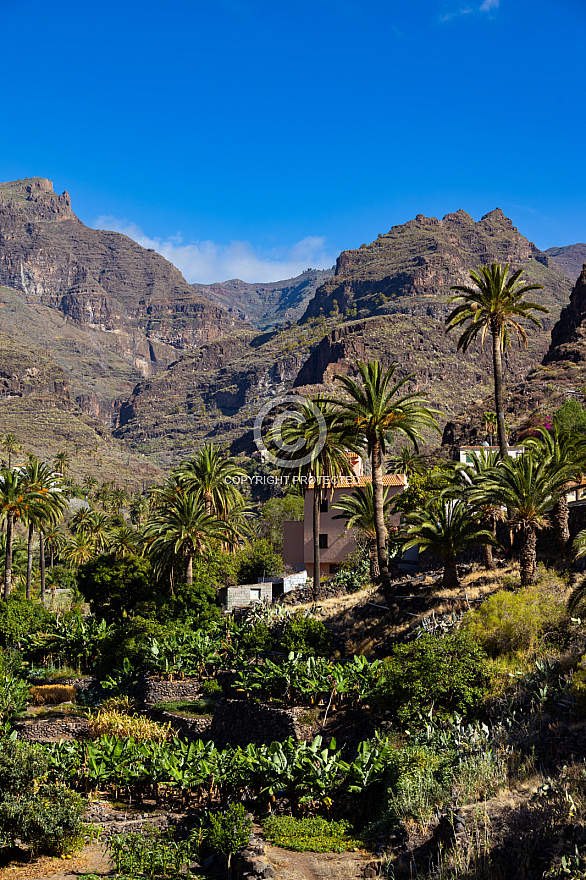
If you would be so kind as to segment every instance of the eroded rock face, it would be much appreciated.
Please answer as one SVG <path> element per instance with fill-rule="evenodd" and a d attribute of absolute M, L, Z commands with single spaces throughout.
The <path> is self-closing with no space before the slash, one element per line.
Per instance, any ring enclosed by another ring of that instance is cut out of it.
<path fill-rule="evenodd" d="M 89 229 L 73 214 L 68 193 L 54 194 L 51 181 L 39 178 L 0 184 L 0 284 L 23 291 L 29 300 L 57 309 L 71 320 L 81 325 L 115 333 L 141 333 L 145 338 L 178 350 L 190 350 L 246 325 L 238 315 L 208 301 L 184 280 L 180 272 L 160 255 L 145 249 L 129 238 L 118 233 Z"/>
<path fill-rule="evenodd" d="M 425 309 L 439 300 L 444 304 L 450 293 L 450 285 L 469 283 L 469 270 L 493 261 L 525 267 L 527 278 L 546 285 L 542 299 L 548 307 L 560 308 L 567 294 L 567 279 L 551 258 L 523 236 L 498 207 L 476 222 L 463 209 L 447 215 L 441 220 L 420 214 L 409 222 L 394 227 L 369 245 L 364 244 L 358 249 L 345 251 L 338 257 L 334 277 L 321 286 L 307 308 L 304 319 L 337 309 L 343 313 L 356 308 L 358 317 L 402 311 L 417 315 L 416 309 Z M 444 318 L 447 310 L 441 308 L 433 317 Z"/>
<path fill-rule="evenodd" d="M 569 304 L 562 311 L 559 319 L 552 331 L 550 348 L 543 360 L 544 365 L 555 362 L 565 360 L 579 363 L 586 360 L 586 265 L 585 263 L 572 291 Z"/>

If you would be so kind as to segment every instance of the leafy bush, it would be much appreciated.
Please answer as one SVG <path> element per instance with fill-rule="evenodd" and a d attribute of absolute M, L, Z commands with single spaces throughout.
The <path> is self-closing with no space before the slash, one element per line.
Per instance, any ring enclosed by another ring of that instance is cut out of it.
<path fill-rule="evenodd" d="M 26 636 L 42 631 L 49 625 L 54 617 L 41 604 L 29 601 L 17 595 L 11 595 L 7 601 L 0 602 L 0 646 L 5 647 L 16 645 Z"/>
<path fill-rule="evenodd" d="M 140 877 L 193 877 L 188 867 L 198 856 L 201 841 L 197 833 L 182 841 L 174 841 L 168 831 L 151 834 L 140 832 L 114 834 L 107 843 L 118 875 L 122 874 L 129 880 Z"/>
<path fill-rule="evenodd" d="M 420 714 L 432 712 L 441 717 L 447 718 L 456 713 L 464 717 L 474 712 L 481 704 L 484 694 L 490 683 L 490 677 L 487 671 L 487 656 L 481 647 L 464 631 L 438 638 L 427 634 L 414 642 L 396 647 L 391 657 L 383 662 L 380 677 L 371 700 L 373 705 L 392 712 L 403 722 L 407 723 L 418 718 Z"/>
<path fill-rule="evenodd" d="M 295 614 L 288 622 L 280 642 L 281 648 L 286 652 L 292 651 L 307 656 L 328 656 L 330 652 L 331 635 L 322 622 L 314 618 Z"/>
<path fill-rule="evenodd" d="M 370 569 L 369 562 L 365 559 L 353 559 L 352 564 L 348 565 L 344 564 L 342 568 L 329 581 L 330 584 L 344 587 L 348 593 L 355 593 L 362 589 L 370 583 Z"/>
<path fill-rule="evenodd" d="M 318 817 L 311 817 L 299 819 L 289 816 L 280 816 L 270 815 L 263 824 L 263 831 L 266 837 L 275 845 L 287 849 L 299 852 L 343 852 L 364 846 L 362 841 L 354 837 L 350 823 L 344 820 L 337 822 Z"/>
<path fill-rule="evenodd" d="M 92 613 L 110 622 L 117 622 L 123 617 L 133 612 L 139 602 L 148 600 L 152 594 L 150 582 L 150 562 L 145 559 L 134 557 L 118 559 L 115 554 L 109 554 L 90 561 L 80 567 L 78 575 L 78 587 L 85 599 L 89 602 Z"/>
<path fill-rule="evenodd" d="M 546 627 L 553 625 L 561 619 L 563 609 L 554 599 L 538 589 L 532 587 L 513 592 L 501 591 L 491 596 L 477 609 L 467 614 L 463 622 L 464 629 L 481 644 L 486 652 L 495 657 L 533 648 Z"/>
<path fill-rule="evenodd" d="M 213 679 L 209 679 L 202 682 L 202 691 L 205 696 L 213 698 L 222 696 L 223 690 L 221 686 L 217 680 Z"/>
<path fill-rule="evenodd" d="M 35 706 L 40 706 L 49 704 L 56 705 L 65 702 L 73 702 L 76 700 L 77 692 L 74 686 L 57 684 L 50 684 L 46 685 L 35 686 L 30 689 L 31 703 Z"/>
<path fill-rule="evenodd" d="M 227 856 L 229 860 L 232 854 L 236 852 L 247 844 L 252 830 L 252 821 L 246 817 L 246 811 L 242 803 L 230 805 L 228 809 L 224 812 L 213 813 L 209 815 L 210 826 L 205 835 L 206 843 L 213 852 L 220 852 Z"/>
<path fill-rule="evenodd" d="M 274 637 L 272 631 L 265 621 L 259 621 L 249 630 L 244 632 L 241 639 L 240 645 L 243 651 L 248 654 L 253 654 L 271 651 L 274 649 Z"/>
<path fill-rule="evenodd" d="M 0 834 L 13 841 L 18 838 L 32 845 L 34 850 L 54 855 L 69 854 L 82 846 L 82 818 L 85 808 L 85 803 L 82 797 L 62 785 L 46 782 L 48 756 L 41 747 L 24 742 L 5 739 L 0 742 Z"/>
<path fill-rule="evenodd" d="M 268 577 L 282 575 L 283 571 L 283 557 L 274 551 L 272 543 L 266 538 L 253 541 L 250 545 L 240 549 L 236 555 L 238 565 L 237 576 L 238 583 L 243 584 L 257 583 L 257 577 Z"/>

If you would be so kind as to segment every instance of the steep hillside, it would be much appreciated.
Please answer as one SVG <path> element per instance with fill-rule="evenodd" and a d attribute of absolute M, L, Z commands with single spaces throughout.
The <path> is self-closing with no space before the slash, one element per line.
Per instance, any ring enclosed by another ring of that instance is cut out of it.
<path fill-rule="evenodd" d="M 511 264 L 515 267 L 523 266 L 527 280 L 545 285 L 538 299 L 550 309 L 554 321 L 567 298 L 570 286 L 568 280 L 552 260 L 524 237 L 500 209 L 495 209 L 476 222 L 463 210 L 448 214 L 441 220 L 420 215 L 405 224 L 394 227 L 369 245 L 364 244 L 356 250 L 344 251 L 338 258 L 334 277 L 321 286 L 307 308 L 304 319 L 338 310 L 342 313 L 355 308 L 357 317 L 400 312 L 442 318 L 447 314 L 446 300 L 450 294 L 450 285 L 467 282 L 469 269 L 494 261 Z"/>
<path fill-rule="evenodd" d="M 572 281 L 580 274 L 583 264 L 586 263 L 586 243 L 577 243 L 577 244 L 561 247 L 552 247 L 544 251 L 554 262 Z"/>
<path fill-rule="evenodd" d="M 55 195 L 51 182 L 42 178 L 0 184 L 0 284 L 24 292 L 28 304 L 51 307 L 84 329 L 97 329 L 111 334 L 111 347 L 140 373 L 147 375 L 173 360 L 173 350 L 189 350 L 244 326 L 241 319 L 205 299 L 190 286 L 174 266 L 152 250 L 146 250 L 125 235 L 87 228 L 72 212 L 69 194 Z"/>
<path fill-rule="evenodd" d="M 310 300 L 325 280 L 333 276 L 333 270 L 318 270 L 308 269 L 297 277 L 283 281 L 267 283 L 247 283 L 236 279 L 219 284 L 207 285 L 193 284 L 194 289 L 210 300 L 225 308 L 237 311 L 242 319 L 248 321 L 259 329 L 265 329 L 273 325 L 289 321 L 296 322 L 304 313 Z"/>

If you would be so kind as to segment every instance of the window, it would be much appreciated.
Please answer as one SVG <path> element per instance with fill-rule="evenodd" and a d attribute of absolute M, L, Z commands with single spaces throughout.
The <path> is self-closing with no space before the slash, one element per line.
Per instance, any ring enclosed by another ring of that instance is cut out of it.
<path fill-rule="evenodd" d="M 251 588 L 250 591 L 250 600 L 253 602 L 257 602 L 261 600 L 261 588 Z"/>
<path fill-rule="evenodd" d="M 328 534 L 326 533 L 324 534 L 320 534 L 319 537 L 319 545 L 320 549 L 327 549 L 328 547 Z"/>
<path fill-rule="evenodd" d="M 323 513 L 327 513 L 329 508 L 328 499 L 326 498 L 321 501 L 320 506 L 320 512 Z"/>

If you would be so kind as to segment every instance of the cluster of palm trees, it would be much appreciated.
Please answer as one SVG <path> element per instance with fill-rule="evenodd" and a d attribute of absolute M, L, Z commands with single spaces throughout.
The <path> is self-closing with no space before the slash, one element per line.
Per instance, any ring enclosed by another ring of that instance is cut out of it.
<path fill-rule="evenodd" d="M 28 465 L 12 468 L 5 467 L 0 470 L 0 519 L 5 522 L 4 549 L 4 598 L 7 599 L 12 589 L 12 553 L 15 523 L 21 522 L 27 527 L 27 548 L 26 596 L 30 599 L 33 567 L 33 540 L 35 531 L 39 534 L 39 546 L 41 581 L 41 595 L 44 600 L 45 584 L 45 568 L 44 539 L 45 533 L 61 519 L 67 504 L 63 479 L 46 464 L 29 455 Z"/>

